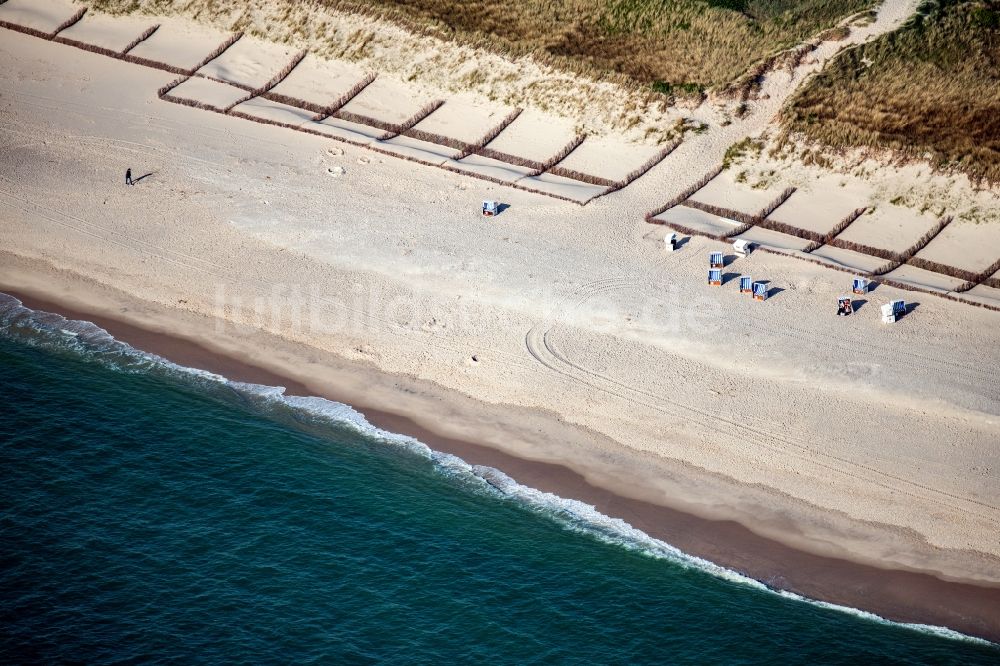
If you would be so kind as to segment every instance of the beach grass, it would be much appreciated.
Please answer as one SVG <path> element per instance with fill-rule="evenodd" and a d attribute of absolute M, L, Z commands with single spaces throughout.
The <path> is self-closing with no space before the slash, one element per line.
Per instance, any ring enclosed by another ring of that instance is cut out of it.
<path fill-rule="evenodd" d="M 928 159 L 938 170 L 963 172 L 977 182 L 1000 183 L 1000 3 L 995 0 L 936 0 L 922 4 L 917 15 L 899 30 L 839 55 L 823 72 L 812 79 L 793 98 L 783 111 L 783 140 L 802 138 L 835 149 L 867 148 L 888 149 L 907 158 Z"/>
<path fill-rule="evenodd" d="M 317 5 L 387 20 L 410 30 L 513 57 L 529 55 L 544 63 L 593 78 L 633 84 L 673 97 L 697 97 L 707 89 L 733 82 L 760 61 L 837 25 L 841 20 L 874 5 L 874 0 L 595 0 L 378 0 L 314 0 Z M 127 11 L 141 4 L 146 9 L 176 7 L 172 0 L 138 2 L 125 0 L 91 0 L 90 4 L 104 11 Z M 200 0 L 210 13 L 232 3 L 227 0 Z"/>
<path fill-rule="evenodd" d="M 430 29 L 442 36 L 515 55 L 530 55 L 557 66 L 592 76 L 618 75 L 667 94 L 694 95 L 737 79 L 750 65 L 837 24 L 841 19 L 872 6 L 871 0 L 619 0 L 526 0 L 514 3 L 497 0 L 321 0 L 325 4 L 349 11 L 376 14 L 412 28 Z"/>

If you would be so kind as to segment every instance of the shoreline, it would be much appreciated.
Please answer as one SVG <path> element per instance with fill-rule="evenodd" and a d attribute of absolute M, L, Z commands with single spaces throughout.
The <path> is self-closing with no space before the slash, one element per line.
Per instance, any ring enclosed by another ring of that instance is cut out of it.
<path fill-rule="evenodd" d="M 889 328 L 878 321 L 879 303 L 911 296 L 887 284 L 856 305 L 861 315 L 838 319 L 828 307 L 847 286 L 845 274 L 779 254 L 756 253 L 731 265 L 777 286 L 765 306 L 706 285 L 702 258 L 726 245 L 692 236 L 679 254 L 664 252 L 661 231 L 621 217 L 687 188 L 687 178 L 721 162 L 728 145 L 765 127 L 781 96 L 770 95 L 745 119 L 690 138 L 637 183 L 585 208 L 393 158 L 373 158 L 362 148 L 158 100 L 167 73 L 13 33 L 0 48 L 12 65 L 0 74 L 0 92 L 6 97 L 0 171 L 7 174 L 0 202 L 0 281 L 31 305 L 96 322 L 124 341 L 177 363 L 351 405 L 382 429 L 416 437 L 433 449 L 501 470 L 528 487 L 589 504 L 678 549 L 804 597 L 869 611 L 894 621 L 928 623 L 1000 641 L 1000 482 L 1000 396 L 991 363 L 1000 347 L 1000 314 L 936 298 L 922 298 L 916 314 Z M 808 212 L 837 208 L 821 191 L 838 185 L 795 167 L 787 176 L 816 196 Z M 477 206 L 486 197 L 510 206 L 501 219 L 482 225 Z M 138 188 L 121 187 L 120 173 L 141 166 L 150 173 Z M 856 202 L 882 205 L 890 196 L 880 190 Z M 894 187 L 911 187 L 913 173 L 890 177 Z M 719 180 L 714 202 L 736 191 Z"/>
<path fill-rule="evenodd" d="M 812 599 L 870 612 L 892 621 L 945 627 L 972 636 L 1000 642 L 1000 587 L 945 579 L 928 573 L 888 568 L 808 552 L 760 535 L 735 520 L 716 520 L 640 499 L 626 497 L 592 482 L 568 466 L 519 457 L 487 445 L 438 433 L 373 399 L 369 404 L 349 392 L 328 387 L 321 389 L 226 350 L 211 348 L 176 331 L 153 330 L 127 318 L 99 312 L 85 304 L 68 305 L 55 294 L 36 290 L 31 292 L 0 284 L 0 290 L 21 300 L 25 307 L 89 321 L 103 328 L 119 340 L 179 364 L 222 374 L 231 380 L 285 387 L 288 395 L 317 396 L 352 406 L 374 426 L 390 432 L 412 436 L 435 450 L 456 455 L 471 464 L 497 468 L 524 486 L 592 504 L 600 512 L 625 521 L 634 527 L 685 552 L 746 575 L 770 586 Z"/>

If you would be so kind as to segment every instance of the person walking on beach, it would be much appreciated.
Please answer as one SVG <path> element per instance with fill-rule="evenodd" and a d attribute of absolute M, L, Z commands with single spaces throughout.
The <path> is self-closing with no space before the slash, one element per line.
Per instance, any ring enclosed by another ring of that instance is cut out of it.
<path fill-rule="evenodd" d="M 127 186 L 130 186 L 134 185 L 132 178 L 132 173 L 130 168 L 128 168 L 125 175 L 125 182 Z"/>

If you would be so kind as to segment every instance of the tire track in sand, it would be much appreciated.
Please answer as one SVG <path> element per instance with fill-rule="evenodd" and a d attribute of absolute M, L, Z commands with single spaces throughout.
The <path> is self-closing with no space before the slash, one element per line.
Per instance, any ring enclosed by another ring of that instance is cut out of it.
<path fill-rule="evenodd" d="M 988 503 L 946 492 L 810 446 L 801 442 L 733 420 L 660 393 L 655 393 L 627 384 L 575 362 L 558 350 L 550 337 L 556 317 L 578 307 L 594 296 L 639 284 L 637 278 L 611 277 L 584 284 L 564 300 L 557 313 L 531 327 L 525 335 L 525 348 L 535 361 L 574 384 L 582 385 L 627 402 L 636 403 L 674 418 L 678 411 L 685 413 L 687 419 L 710 431 L 737 439 L 748 434 L 752 436 L 755 445 L 779 454 L 791 454 L 799 459 L 853 479 L 871 483 L 891 492 L 899 492 L 955 510 L 970 513 L 993 524 L 1000 524 L 998 517 L 970 510 L 968 504 L 999 512 L 1000 508 Z M 780 442 L 789 448 L 775 446 L 768 441 Z M 958 507 L 953 501 L 967 505 Z"/>

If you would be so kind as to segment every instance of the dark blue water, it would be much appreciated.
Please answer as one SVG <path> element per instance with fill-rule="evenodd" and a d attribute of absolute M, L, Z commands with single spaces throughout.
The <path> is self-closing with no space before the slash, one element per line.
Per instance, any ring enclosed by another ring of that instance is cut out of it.
<path fill-rule="evenodd" d="M 492 476 L 501 493 L 458 461 L 352 425 L 335 407 L 315 401 L 292 405 L 258 390 L 181 372 L 130 352 L 99 334 L 60 334 L 58 322 L 0 310 L 0 662 L 396 663 L 782 663 L 996 663 L 1000 654 L 993 646 L 894 625 L 778 595 L 740 579 L 715 576 L 663 546 L 581 509 Z"/>

